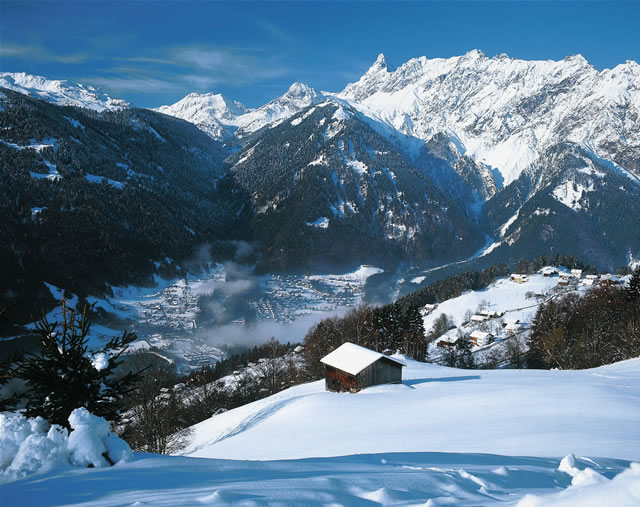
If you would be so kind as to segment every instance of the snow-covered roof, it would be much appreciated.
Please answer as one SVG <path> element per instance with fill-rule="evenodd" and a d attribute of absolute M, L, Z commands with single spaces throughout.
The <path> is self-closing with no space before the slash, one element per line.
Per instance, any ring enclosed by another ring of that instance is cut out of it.
<path fill-rule="evenodd" d="M 490 334 L 490 333 L 477 330 L 473 331 L 470 335 L 471 338 L 479 339 L 481 340 L 493 335 Z"/>
<path fill-rule="evenodd" d="M 352 375 L 356 375 L 379 359 L 383 357 L 402 366 L 406 366 L 403 362 L 383 354 L 352 343 L 347 342 L 342 345 L 321 359 L 321 362 L 327 365 L 346 372 Z"/>

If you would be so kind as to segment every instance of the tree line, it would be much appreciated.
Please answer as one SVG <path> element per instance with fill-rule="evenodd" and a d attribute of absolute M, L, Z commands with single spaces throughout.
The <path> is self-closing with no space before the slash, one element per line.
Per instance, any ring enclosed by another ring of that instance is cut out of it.
<path fill-rule="evenodd" d="M 571 293 L 558 300 L 552 300 L 541 306 L 534 319 L 529 340 L 528 366 L 532 368 L 549 368 L 574 369 L 591 368 L 640 356 L 640 267 L 634 271 L 627 289 L 620 286 L 602 286 L 591 291 L 582 297 Z"/>

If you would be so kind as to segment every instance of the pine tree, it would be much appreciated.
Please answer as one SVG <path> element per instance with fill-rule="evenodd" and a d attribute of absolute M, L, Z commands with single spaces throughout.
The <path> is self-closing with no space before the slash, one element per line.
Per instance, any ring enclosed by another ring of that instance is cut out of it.
<path fill-rule="evenodd" d="M 88 349 L 89 315 L 92 307 L 85 306 L 80 316 L 62 300 L 61 304 L 62 310 L 62 326 L 57 322 L 50 323 L 43 311 L 35 329 L 40 349 L 39 354 L 27 353 L 18 362 L 12 373 L 14 377 L 24 381 L 28 389 L 24 396 L 26 400 L 26 416 L 31 417 L 40 416 L 52 423 L 68 427 L 68 417 L 75 408 L 84 407 L 94 414 L 113 421 L 118 419 L 118 401 L 134 389 L 143 372 L 131 372 L 119 377 L 113 374 L 122 361 L 121 356 L 137 337 L 134 333 L 123 332 L 122 336 L 113 338 L 98 351 L 93 352 Z"/>
<path fill-rule="evenodd" d="M 475 369 L 475 362 L 473 354 L 471 348 L 471 344 L 466 336 L 462 336 L 458 339 L 457 346 L 457 354 L 456 367 L 463 369 Z"/>
<path fill-rule="evenodd" d="M 640 302 L 640 265 L 634 271 L 630 280 L 629 285 L 626 290 L 627 297 L 629 301 L 633 301 Z"/>

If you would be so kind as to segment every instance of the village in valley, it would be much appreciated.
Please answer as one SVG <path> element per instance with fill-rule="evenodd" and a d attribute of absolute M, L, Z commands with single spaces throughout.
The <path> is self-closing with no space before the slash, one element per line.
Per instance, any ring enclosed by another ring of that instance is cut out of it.
<path fill-rule="evenodd" d="M 586 274 L 580 269 L 570 269 L 548 266 L 533 274 L 513 273 L 507 278 L 500 279 L 482 291 L 470 291 L 439 304 L 427 304 L 421 310 L 425 331 L 429 332 L 437 319 L 445 315 L 451 328 L 431 343 L 429 349 L 430 360 L 437 362 L 442 361 L 448 350 L 456 349 L 467 343 L 479 364 L 486 363 L 489 355 L 501 349 L 508 343 L 517 343 L 521 348 L 526 348 L 525 339 L 538 309 L 542 304 L 570 293 L 583 294 L 594 287 L 620 285 L 625 278 L 610 274 Z"/>
<path fill-rule="evenodd" d="M 224 265 L 211 265 L 202 275 L 170 281 L 160 281 L 155 289 L 112 288 L 114 297 L 89 299 L 97 308 L 130 324 L 140 338 L 131 348 L 132 352 L 149 351 L 175 364 L 178 371 L 185 373 L 207 366 L 211 366 L 226 356 L 215 340 L 221 328 L 239 333 L 250 333 L 253 326 L 266 322 L 288 327 L 307 314 L 328 315 L 341 309 L 356 307 L 364 302 L 365 286 L 368 276 L 383 272 L 379 268 L 364 266 L 350 273 L 326 275 L 290 275 L 270 274 L 251 280 L 252 290 L 241 296 L 244 300 L 239 313 L 225 313 L 222 321 L 204 322 L 202 316 L 203 302 L 218 294 L 218 304 L 224 307 L 228 282 Z M 437 320 L 446 317 L 447 330 L 428 345 L 428 359 L 433 362 L 446 363 L 447 353 L 466 344 L 471 349 L 477 365 L 491 363 L 491 354 L 496 355 L 511 343 L 526 351 L 526 337 L 539 306 L 550 300 L 572 292 L 582 294 L 597 286 L 617 285 L 625 281 L 617 275 L 584 273 L 578 269 L 548 266 L 533 274 L 512 273 L 509 277 L 501 278 L 482 291 L 468 291 L 458 297 L 437 303 L 424 305 L 420 310 L 427 336 Z M 106 330 L 108 335 L 109 328 L 98 326 L 97 330 Z"/>
<path fill-rule="evenodd" d="M 288 275 L 274 274 L 229 281 L 225 267 L 220 264 L 213 264 L 200 274 L 172 281 L 159 280 L 155 288 L 112 287 L 113 297 L 88 299 L 107 315 L 129 323 L 140 338 L 130 348 L 131 352 L 149 351 L 175 364 L 178 370 L 185 373 L 191 370 L 213 365 L 226 355 L 220 347 L 220 327 L 233 334 L 251 333 L 252 326 L 265 322 L 284 326 L 293 324 L 296 320 L 310 314 L 327 315 L 338 310 L 357 306 L 363 302 L 365 282 L 369 276 L 383 272 L 378 268 L 365 265 L 350 273 L 323 275 Z M 242 303 L 235 312 L 226 310 L 229 296 L 238 298 Z M 100 325 L 96 338 L 97 342 L 105 340 L 111 330 Z M 220 307 L 213 317 L 204 322 L 203 315 L 210 306 Z M 301 335 L 284 340 L 302 339 Z M 236 287 L 246 287 L 246 291 L 239 291 Z"/>

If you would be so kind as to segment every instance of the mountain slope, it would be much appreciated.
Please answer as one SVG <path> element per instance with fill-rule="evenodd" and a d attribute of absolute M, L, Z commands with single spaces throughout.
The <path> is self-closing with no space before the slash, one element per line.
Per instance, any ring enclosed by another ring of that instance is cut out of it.
<path fill-rule="evenodd" d="M 396 263 L 403 258 L 429 262 L 472 253 L 483 244 L 483 238 L 470 218 L 400 151 L 351 108 L 331 100 L 307 109 L 246 139 L 244 148 L 229 159 L 233 176 L 252 197 L 255 211 L 254 230 L 265 251 L 264 262 L 272 268 L 332 266 L 366 262 Z"/>
<path fill-rule="evenodd" d="M 637 226 L 640 209 L 640 177 L 610 162 L 600 159 L 580 145 L 566 143 L 553 146 L 541 154 L 535 166 L 523 172 L 515 182 L 489 200 L 484 209 L 484 216 L 497 241 L 492 246 L 492 259 L 535 256 L 553 251 L 566 253 L 611 270 L 627 264 L 629 252 L 636 252 L 640 247 L 640 231 Z"/>
<path fill-rule="evenodd" d="M 614 269 L 640 248 L 640 231 L 632 225 L 637 217 L 640 167 L 640 65 L 631 61 L 599 72 L 578 54 L 559 61 L 524 61 L 501 55 L 490 58 L 476 50 L 451 58 L 415 58 L 394 69 L 381 54 L 364 76 L 337 94 L 324 93 L 357 111 L 361 120 L 393 145 L 393 149 L 432 183 L 460 214 L 479 218 L 477 234 L 487 233 L 495 241 L 488 252 L 494 261 L 511 260 L 559 249 L 606 269 Z M 268 129 L 256 130 L 264 126 L 275 127 L 301 107 L 319 104 L 323 96 L 295 83 L 286 95 L 259 109 L 236 117 L 233 121 L 238 136 L 246 141 L 248 132 L 265 137 L 258 152 L 278 152 L 279 146 L 266 147 L 274 138 Z M 278 111 L 287 94 L 306 96 L 278 115 L 265 112 L 270 109 Z M 579 188 L 587 189 L 577 200 L 588 198 L 590 206 L 575 205 L 569 195 L 579 194 Z M 306 163 L 320 158 L 322 147 L 317 145 L 318 155 Z M 317 219 L 329 218 L 324 211 Z M 324 164 L 336 164 L 330 157 Z M 272 164 L 267 154 L 264 164 Z M 289 192 L 287 184 L 280 191 Z"/>
<path fill-rule="evenodd" d="M 128 109 L 98 113 L 90 110 L 54 105 L 2 88 L 0 119 L 0 173 L 3 184 L 0 189 L 0 207 L 3 217 L 0 230 L 5 241 L 1 246 L 3 301 L 18 297 L 30 300 L 23 311 L 29 312 L 38 293 L 48 294 L 42 280 L 81 295 L 90 290 L 100 294 L 106 284 L 146 283 L 157 269 L 171 275 L 178 269 L 175 262 L 193 255 L 196 246 L 221 238 L 230 239 L 242 230 L 244 198 L 241 191 L 225 174 L 222 160 L 226 154 L 220 145 L 189 123 L 146 110 Z"/>
<path fill-rule="evenodd" d="M 559 142 L 572 142 L 588 145 L 597 156 L 606 158 L 632 171 L 637 171 L 640 152 L 640 134 L 637 127 L 640 113 L 640 66 L 632 61 L 598 72 L 579 54 L 560 61 L 528 61 L 513 59 L 505 55 L 488 58 L 480 51 L 475 50 L 461 56 L 446 59 L 421 57 L 410 60 L 395 70 L 389 69 L 382 54 L 358 82 L 350 84 L 337 96 L 350 101 L 355 107 L 406 134 L 428 141 L 438 134 L 446 134 L 456 146 L 461 155 L 467 154 L 487 166 L 498 170 L 501 180 L 496 182 L 499 186 L 511 184 L 547 148 Z"/>
<path fill-rule="evenodd" d="M 128 103 L 120 99 L 114 99 L 92 87 L 63 80 L 50 80 L 44 77 L 21 73 L 0 72 L 0 86 L 14 91 L 58 105 L 81 107 L 97 111 L 116 110 L 131 107 Z"/>
<path fill-rule="evenodd" d="M 237 123 L 237 117 L 248 112 L 247 108 L 239 102 L 230 100 L 220 94 L 207 93 L 205 94 L 191 93 L 173 105 L 160 107 L 155 110 L 161 113 L 183 119 L 192 123 L 215 139 L 221 139 L 231 136 Z"/>

